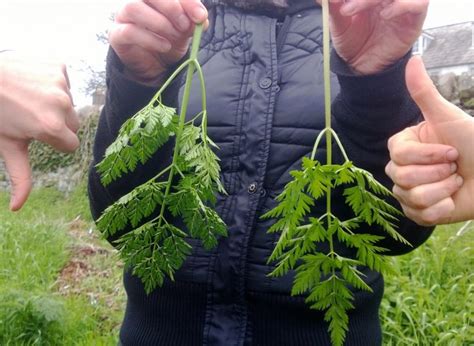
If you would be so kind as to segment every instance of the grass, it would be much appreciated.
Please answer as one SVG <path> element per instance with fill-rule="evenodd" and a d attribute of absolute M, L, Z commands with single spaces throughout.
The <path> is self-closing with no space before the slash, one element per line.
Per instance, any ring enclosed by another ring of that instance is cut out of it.
<path fill-rule="evenodd" d="M 122 317 L 125 300 L 121 279 L 122 267 L 111 247 L 97 237 L 88 210 L 85 190 L 82 186 L 66 198 L 60 193 L 51 189 L 44 189 L 34 192 L 23 210 L 16 214 L 8 212 L 8 195 L 0 192 L 0 345 L 116 345 L 118 330 Z M 409 254 L 395 259 L 396 275 L 386 277 L 386 288 L 381 310 L 384 334 L 384 345 L 440 345 L 455 346 L 474 345 L 474 274 L 472 270 L 474 262 L 474 222 L 461 234 L 457 234 L 463 224 L 439 227 L 425 245 Z"/>
<path fill-rule="evenodd" d="M 45 189 L 34 191 L 27 204 L 19 213 L 8 212 L 8 195 L 0 192 L 0 345 L 116 345 L 119 325 L 121 321 L 125 300 L 121 282 L 121 265 L 116 259 L 114 250 L 103 241 L 97 238 L 88 210 L 85 189 L 82 187 L 66 198 L 60 193 L 52 189 Z"/>
<path fill-rule="evenodd" d="M 386 278 L 387 283 L 381 313 L 383 324 L 385 345 L 474 345 L 474 274 L 472 270 L 474 266 L 474 223 L 469 223 L 462 233 L 458 231 L 466 224 L 460 224 L 438 227 L 428 242 L 423 246 L 407 255 L 397 258 L 395 262 L 398 273 Z"/>

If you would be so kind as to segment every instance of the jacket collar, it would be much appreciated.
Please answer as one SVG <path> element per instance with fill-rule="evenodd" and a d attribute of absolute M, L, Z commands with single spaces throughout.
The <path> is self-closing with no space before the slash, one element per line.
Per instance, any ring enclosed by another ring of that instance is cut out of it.
<path fill-rule="evenodd" d="M 287 0 L 211 0 L 205 1 L 211 5 L 217 5 L 221 4 L 228 5 L 239 8 L 247 10 L 272 9 L 280 9 L 287 8 L 288 6 Z"/>
<path fill-rule="evenodd" d="M 203 0 L 204 4 L 209 7 L 212 7 L 218 5 L 226 5 L 236 7 L 248 11 L 263 13 L 269 15 L 279 15 L 292 14 L 305 9 L 313 7 L 319 7 L 314 0 Z"/>

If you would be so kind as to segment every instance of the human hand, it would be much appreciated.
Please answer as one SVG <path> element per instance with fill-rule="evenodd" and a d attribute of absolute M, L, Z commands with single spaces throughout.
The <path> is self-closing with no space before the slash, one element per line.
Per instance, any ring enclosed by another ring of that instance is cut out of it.
<path fill-rule="evenodd" d="M 130 1 L 117 13 L 114 25 L 109 34 L 109 43 L 125 66 L 125 73 L 134 80 L 146 84 L 156 84 L 160 82 L 167 69 L 184 57 L 187 52 L 195 24 L 202 23 L 207 24 L 207 11 L 200 0 L 143 0 L 139 1 Z"/>
<path fill-rule="evenodd" d="M 393 190 L 395 196 L 401 204 L 406 215 L 421 225 L 442 224 L 474 219 L 474 119 L 457 107 L 445 100 L 438 92 L 424 69 L 421 57 L 413 57 L 408 63 L 406 72 L 407 86 L 412 97 L 418 105 L 423 113 L 425 121 L 416 126 L 410 127 L 390 138 L 388 143 L 391 159 L 386 168 L 386 173 L 395 183 Z"/>
<path fill-rule="evenodd" d="M 58 150 L 68 152 L 75 150 L 80 143 L 76 135 L 79 126 L 79 122 L 73 107 L 65 65 L 46 63 L 32 63 L 0 57 L 0 157 L 3 157 L 12 187 L 10 209 L 15 211 L 21 208 L 27 199 L 32 186 L 31 173 L 28 156 L 28 146 L 31 140 L 35 139 L 51 145 Z"/>
<path fill-rule="evenodd" d="M 382 71 L 397 61 L 409 51 L 420 34 L 427 12 L 429 0 L 329 0 L 331 34 L 334 48 L 343 59 L 357 72 L 364 75 L 376 73 Z M 319 4 L 323 0 L 317 0 Z"/>

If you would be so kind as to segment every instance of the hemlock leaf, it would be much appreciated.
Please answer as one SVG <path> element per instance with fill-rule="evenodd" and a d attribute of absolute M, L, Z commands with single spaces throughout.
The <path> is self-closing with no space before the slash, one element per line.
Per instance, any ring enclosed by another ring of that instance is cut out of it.
<path fill-rule="evenodd" d="M 390 264 L 384 254 L 387 250 L 377 245 L 384 237 L 372 234 L 361 234 L 359 229 L 365 225 L 381 227 L 387 235 L 399 241 L 405 241 L 396 231 L 395 223 L 400 212 L 379 196 L 388 196 L 386 188 L 381 185 L 367 172 L 356 167 L 349 161 L 341 165 L 321 165 L 318 161 L 303 158 L 301 170 L 294 170 L 290 172 L 292 179 L 277 197 L 278 205 L 266 213 L 262 218 L 275 218 L 274 222 L 268 230 L 268 233 L 281 233 L 268 262 L 276 266 L 269 275 L 277 277 L 285 275 L 292 270 L 296 271 L 292 291 L 293 295 L 307 294 L 306 302 L 314 309 L 325 311 L 325 319 L 329 324 L 329 331 L 334 345 L 342 345 L 348 328 L 348 310 L 352 309 L 353 294 L 348 287 L 371 292 L 371 287 L 364 281 L 365 275 L 358 269 L 361 265 L 380 272 L 390 271 Z M 310 216 L 314 207 L 321 203 L 327 204 L 327 196 L 334 194 L 332 189 L 337 186 L 343 186 L 343 196 L 355 215 L 352 219 L 340 220 L 329 207 L 323 216 L 318 218 Z M 354 259 L 340 256 L 331 244 L 329 252 L 322 252 L 319 244 L 326 243 L 332 244 L 336 239 L 347 247 L 356 249 Z"/>
<path fill-rule="evenodd" d="M 149 293 L 163 284 L 166 278 L 173 280 L 176 273 L 192 250 L 186 238 L 196 238 L 201 240 L 205 248 L 209 249 L 217 245 L 218 237 L 227 235 L 226 225 L 220 217 L 210 206 L 216 202 L 216 193 L 225 193 L 220 177 L 219 159 L 211 148 L 218 148 L 207 135 L 206 108 L 201 111 L 190 124 L 185 122 L 193 73 L 197 69 L 201 84 L 204 85 L 203 77 L 198 65 L 197 56 L 203 25 L 196 25 L 190 56 L 171 76 L 148 104 L 123 124 L 116 139 L 106 151 L 104 158 L 96 167 L 104 186 L 135 170 L 139 164 L 145 164 L 155 153 L 161 147 L 175 137 L 172 163 L 152 178 L 120 198 L 105 210 L 97 222 L 99 231 L 107 238 L 119 232 L 122 234 L 116 242 L 119 253 L 124 262 L 143 283 L 145 291 Z M 188 67 L 184 96 L 181 105 L 181 115 L 177 115 L 174 109 L 161 104 L 161 94 L 184 67 Z M 180 229 L 168 220 L 170 215 L 176 218 L 181 218 L 187 227 Z M 194 120 L 202 117 L 200 126 L 194 126 Z M 205 90 L 201 90 L 205 106 Z"/>
<path fill-rule="evenodd" d="M 174 134 L 177 128 L 178 120 L 175 110 L 159 103 L 154 107 L 148 105 L 131 118 L 124 123 L 119 131 L 118 137 L 106 150 L 104 159 L 97 166 L 97 171 L 101 176 L 101 181 L 104 186 L 119 178 L 124 174 L 135 170 L 138 162 L 145 164 L 150 157 Z"/>

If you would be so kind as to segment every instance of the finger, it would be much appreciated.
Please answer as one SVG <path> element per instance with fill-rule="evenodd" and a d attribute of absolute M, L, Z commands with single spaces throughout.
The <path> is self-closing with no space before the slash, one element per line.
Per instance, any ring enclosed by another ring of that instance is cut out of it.
<path fill-rule="evenodd" d="M 330 23 L 331 29 L 331 34 L 336 37 L 345 32 L 352 22 L 351 18 L 345 15 L 341 14 L 341 8 L 344 4 L 344 0 L 327 0 L 328 5 L 329 9 L 329 13 L 331 18 L 332 19 Z M 323 0 L 315 0 L 319 5 L 323 6 Z"/>
<path fill-rule="evenodd" d="M 345 16 L 352 16 L 363 11 L 379 6 L 381 3 L 385 1 L 386 0 L 353 0 L 346 2 L 342 5 L 340 9 L 340 13 Z"/>
<path fill-rule="evenodd" d="M 453 195 L 463 185 L 463 178 L 456 174 L 454 174 L 447 178 L 438 182 L 418 186 L 411 189 L 404 189 L 397 185 L 394 186 L 393 191 L 395 197 L 405 205 L 414 209 L 425 209 L 434 205 L 440 201 Z"/>
<path fill-rule="evenodd" d="M 392 161 L 390 161 L 385 170 L 387 175 L 390 177 L 395 184 L 404 189 L 410 189 L 420 185 L 429 184 L 444 180 L 456 172 L 457 166 L 455 163 L 448 163 L 429 165 L 418 165 L 398 166 Z"/>
<path fill-rule="evenodd" d="M 120 57 L 120 47 L 123 46 L 128 48 L 131 46 L 138 46 L 152 53 L 165 53 L 169 52 L 172 46 L 168 40 L 162 37 L 158 36 L 147 30 L 139 27 L 133 24 L 115 24 L 109 36 L 110 43 Z"/>
<path fill-rule="evenodd" d="M 184 33 L 191 29 L 191 20 L 186 13 L 178 0 L 161 1 L 145 0 L 146 4 L 155 10 L 159 12 L 169 20 L 170 20 L 176 29 Z"/>
<path fill-rule="evenodd" d="M 174 26 L 166 16 L 143 2 L 139 1 L 127 3 L 123 10 L 118 13 L 116 22 L 120 24 L 135 24 L 141 28 L 150 31 L 154 34 L 168 39 L 169 40 L 174 40 L 178 39 L 180 32 L 176 30 Z M 160 1 L 163 3 L 168 3 L 168 1 Z"/>
<path fill-rule="evenodd" d="M 64 64 L 59 65 L 61 66 L 61 71 L 63 75 L 65 78 L 67 85 L 67 89 L 70 89 L 71 87 L 70 79 L 69 78 L 66 65 Z"/>
<path fill-rule="evenodd" d="M 459 156 L 457 149 L 447 145 L 432 143 L 421 143 L 416 134 L 416 129 L 420 127 L 411 127 L 391 137 L 388 141 L 388 147 L 391 160 L 400 166 L 415 165 L 427 165 L 454 162 Z"/>
<path fill-rule="evenodd" d="M 426 120 L 434 124 L 466 117 L 468 116 L 458 108 L 443 98 L 437 90 L 425 69 L 422 59 L 418 56 L 414 56 L 409 61 L 406 68 L 406 79 L 407 87 L 413 100 L 416 102 L 423 114 Z"/>
<path fill-rule="evenodd" d="M 74 101 L 73 96 L 71 92 L 71 85 L 70 80 L 68 74 L 66 65 L 62 64 L 61 67 L 64 78 L 65 78 L 67 87 L 63 89 L 66 92 L 70 99 L 71 103 L 71 104 L 74 108 Z"/>
<path fill-rule="evenodd" d="M 47 143 L 56 149 L 63 152 L 67 153 L 71 153 L 75 151 L 79 147 L 80 143 L 77 135 L 73 132 L 67 127 L 65 127 L 61 137 L 51 138 Z"/>
<path fill-rule="evenodd" d="M 403 210 L 406 216 L 414 221 L 418 224 L 424 226 L 430 226 L 451 223 L 452 216 L 455 210 L 455 204 L 452 198 L 448 197 L 429 207 L 425 209 L 418 209 L 412 208 L 408 206 L 402 205 Z"/>
<path fill-rule="evenodd" d="M 50 105 L 56 107 L 56 111 L 52 115 L 53 120 L 47 121 L 43 124 L 43 128 L 47 131 L 47 134 L 56 135 L 56 133 L 60 134 L 63 130 L 64 124 L 73 132 L 75 133 L 79 130 L 80 123 L 73 105 L 72 101 L 72 97 L 69 89 L 62 88 L 55 92 L 50 94 Z"/>
<path fill-rule="evenodd" d="M 59 119 L 55 121 L 50 121 L 36 137 L 34 138 L 42 142 L 50 145 L 54 148 L 60 151 L 65 152 L 72 152 L 77 149 L 80 143 L 78 138 L 76 134 L 68 127 L 63 119 Z"/>
<path fill-rule="evenodd" d="M 167 1 L 165 2 L 161 1 L 162 7 L 160 11 L 168 18 L 172 21 L 173 25 L 182 32 L 186 32 L 191 29 L 192 24 L 190 19 L 182 7 L 180 2 L 176 0 L 177 1 Z M 157 1 L 151 1 L 152 4 Z M 194 20 L 196 18 L 190 17 Z M 207 12 L 206 17 L 207 19 Z"/>
<path fill-rule="evenodd" d="M 392 19 L 402 15 L 409 14 L 420 15 L 424 17 L 426 16 L 429 2 L 429 0 L 395 0 L 386 6 L 379 14 L 385 19 Z"/>
<path fill-rule="evenodd" d="M 77 117 L 77 112 L 73 109 L 72 109 L 68 112 L 66 112 L 66 117 L 65 122 L 66 120 L 66 125 L 73 133 L 77 133 L 80 127 L 80 121 L 78 115 Z"/>
<path fill-rule="evenodd" d="M 56 80 L 56 85 L 57 89 L 52 93 L 48 94 L 49 97 L 53 97 L 53 100 L 49 99 L 59 110 L 63 112 L 64 118 L 65 116 L 67 126 L 74 132 L 78 130 L 80 125 L 79 120 L 74 109 L 73 97 L 70 89 L 71 85 L 67 71 L 67 67 L 63 64 L 59 64 L 60 71 Z"/>
<path fill-rule="evenodd" d="M 10 210 L 15 211 L 19 210 L 23 206 L 27 199 L 32 187 L 31 172 L 28 155 L 28 142 L 18 142 L 10 145 L 2 144 L 3 156 L 5 161 L 5 165 L 11 182 L 11 189 Z"/>
<path fill-rule="evenodd" d="M 181 0 L 181 5 L 186 14 L 193 20 L 195 24 L 204 23 L 207 21 L 208 17 L 208 13 L 206 7 L 199 1 L 185 0 Z M 161 0 L 154 0 L 158 2 Z"/>

